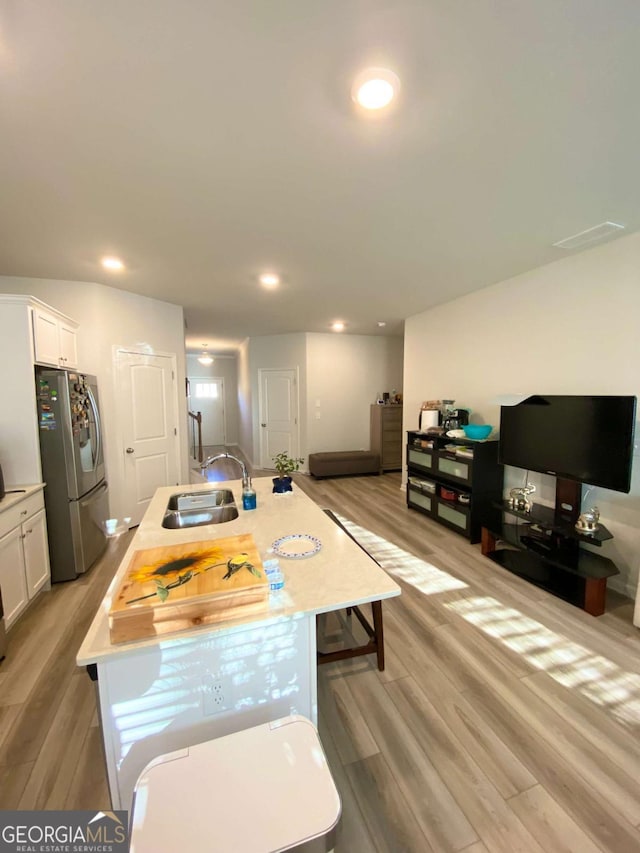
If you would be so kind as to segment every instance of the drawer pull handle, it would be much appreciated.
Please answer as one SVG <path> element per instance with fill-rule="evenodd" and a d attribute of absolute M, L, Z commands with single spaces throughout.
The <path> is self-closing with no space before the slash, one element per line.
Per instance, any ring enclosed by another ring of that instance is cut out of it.
<path fill-rule="evenodd" d="M 19 514 L 22 516 L 26 516 L 28 514 L 28 510 L 24 510 Z"/>

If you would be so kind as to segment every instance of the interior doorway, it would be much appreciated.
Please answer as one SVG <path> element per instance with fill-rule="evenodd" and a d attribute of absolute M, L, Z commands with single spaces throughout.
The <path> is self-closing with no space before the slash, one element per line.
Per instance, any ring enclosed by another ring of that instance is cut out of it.
<path fill-rule="evenodd" d="M 271 369 L 259 369 L 260 400 L 259 405 L 260 427 L 260 468 L 274 470 L 273 457 L 281 452 L 286 452 L 292 457 L 299 457 L 299 410 L 297 368 Z"/>
<path fill-rule="evenodd" d="M 202 416 L 202 446 L 222 445 L 226 444 L 225 398 L 224 379 L 220 377 L 200 376 L 189 376 L 190 400 L 190 411 L 201 412 Z"/>
<path fill-rule="evenodd" d="M 124 469 L 122 503 L 122 515 L 129 518 L 129 527 L 139 524 L 156 489 L 161 486 L 179 484 L 179 453 L 177 428 L 176 355 L 150 355 L 140 352 L 118 349 L 115 354 L 116 368 L 116 402 L 118 421 L 120 428 L 121 458 Z"/>

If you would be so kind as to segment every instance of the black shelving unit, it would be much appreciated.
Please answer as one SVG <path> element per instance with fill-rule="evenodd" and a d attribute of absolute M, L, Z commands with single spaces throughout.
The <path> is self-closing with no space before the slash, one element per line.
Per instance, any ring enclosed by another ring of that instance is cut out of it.
<path fill-rule="evenodd" d="M 592 534 L 581 533 L 570 523 L 563 519 L 554 508 L 537 505 L 528 513 L 513 509 L 507 501 L 496 504 L 500 517 L 488 517 L 482 531 L 482 553 L 511 572 L 596 616 L 604 613 L 607 579 L 620 572 L 613 561 L 585 547 L 585 543 L 599 547 L 603 542 L 613 538 L 611 533 L 602 525 Z"/>
<path fill-rule="evenodd" d="M 498 464 L 498 441 L 477 441 L 434 436 L 410 430 L 407 441 L 406 458 L 408 475 L 407 488 L 407 505 L 468 538 L 472 544 L 480 542 L 482 526 L 498 524 L 501 513 L 495 506 L 502 498 L 503 467 Z"/>

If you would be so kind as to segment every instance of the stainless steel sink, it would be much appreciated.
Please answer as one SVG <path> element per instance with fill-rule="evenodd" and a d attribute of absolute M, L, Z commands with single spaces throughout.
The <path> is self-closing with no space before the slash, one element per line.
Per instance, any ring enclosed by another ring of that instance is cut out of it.
<path fill-rule="evenodd" d="M 234 520 L 239 515 L 232 491 L 228 489 L 209 489 L 201 491 L 173 494 L 169 500 L 163 521 L 161 526 L 171 529 L 180 529 L 211 524 L 218 524 Z"/>
<path fill-rule="evenodd" d="M 234 520 L 240 515 L 235 504 L 228 504 L 223 506 L 178 510 L 167 509 L 162 524 L 163 528 L 180 529 L 211 524 L 218 524 Z"/>
<path fill-rule="evenodd" d="M 186 510 L 207 508 L 225 506 L 234 504 L 234 497 L 232 491 L 228 489 L 208 489 L 204 491 L 180 493 L 172 495 L 167 506 L 167 510 L 178 510 L 182 511 Z"/>

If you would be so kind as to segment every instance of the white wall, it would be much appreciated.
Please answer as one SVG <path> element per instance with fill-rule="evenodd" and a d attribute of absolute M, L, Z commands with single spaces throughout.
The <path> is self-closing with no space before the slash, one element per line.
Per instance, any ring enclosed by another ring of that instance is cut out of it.
<path fill-rule="evenodd" d="M 306 460 L 302 470 L 308 470 L 308 454 L 314 451 L 368 449 L 370 445 L 369 425 L 370 405 L 382 391 L 402 391 L 403 347 L 402 338 L 348 335 L 301 333 L 290 335 L 255 337 L 248 342 L 246 355 L 239 355 L 240 447 L 256 466 L 260 464 L 259 370 L 269 368 L 293 368 L 298 370 L 299 386 L 299 454 Z M 316 411 L 320 411 L 320 419 L 316 418 Z"/>
<path fill-rule="evenodd" d="M 0 292 L 32 295 L 79 322 L 78 337 L 79 368 L 98 377 L 103 422 L 105 434 L 105 464 L 110 487 L 110 510 L 113 517 L 122 517 L 123 504 L 122 455 L 118 440 L 118 428 L 115 415 L 115 388 L 113 346 L 130 347 L 151 352 L 176 354 L 179 414 L 180 473 L 182 482 L 188 482 L 188 450 L 186 426 L 184 323 L 182 307 L 94 283 L 0 276 Z"/>
<path fill-rule="evenodd" d="M 187 365 L 187 375 L 190 379 L 194 377 L 221 378 L 224 383 L 224 404 L 226 445 L 236 445 L 239 441 L 238 374 L 236 356 L 216 356 L 213 363 L 207 366 L 200 364 L 197 355 L 187 355 L 186 361 Z M 191 406 L 194 411 L 198 410 L 197 400 L 192 397 Z"/>
<path fill-rule="evenodd" d="M 640 234 L 634 234 L 497 284 L 408 319 L 405 324 L 404 429 L 415 428 L 420 404 L 424 399 L 454 398 L 458 405 L 472 408 L 471 420 L 499 425 L 499 405 L 494 398 L 505 393 L 623 394 L 640 396 Z M 640 560 L 640 466 L 637 443 L 640 435 L 637 431 L 632 488 L 630 495 L 595 488 L 586 503 L 600 507 L 603 522 L 616 537 L 598 551 L 616 562 L 622 574 L 608 581 L 610 586 L 635 596 Z M 532 474 L 529 479 L 538 485 L 544 503 L 553 504 L 554 478 Z M 521 483 L 523 472 L 508 468 L 507 486 Z"/>
<path fill-rule="evenodd" d="M 328 451 L 370 449 L 370 407 L 381 393 L 395 391 L 400 394 L 403 386 L 402 365 L 403 339 L 398 337 L 323 334 L 309 333 L 307 337 L 307 437 L 308 453 Z"/>
<path fill-rule="evenodd" d="M 276 336 L 252 337 L 249 342 L 249 364 L 253 422 L 252 427 L 253 463 L 260 467 L 260 420 L 259 403 L 260 399 L 259 370 L 268 368 L 277 369 L 292 368 L 298 370 L 299 428 L 299 455 L 307 459 L 306 442 L 306 409 L 305 405 L 306 395 L 306 335 L 302 333 Z"/>
<path fill-rule="evenodd" d="M 237 366 L 238 396 L 238 414 L 239 418 L 238 431 L 238 443 L 246 458 L 253 464 L 254 460 L 253 429 L 253 400 L 251 390 L 251 382 L 249 358 L 249 339 L 245 339 L 239 348 Z"/>

